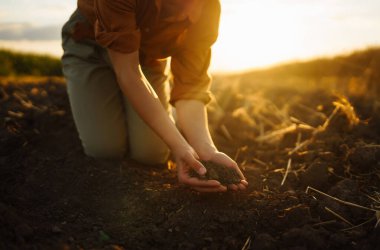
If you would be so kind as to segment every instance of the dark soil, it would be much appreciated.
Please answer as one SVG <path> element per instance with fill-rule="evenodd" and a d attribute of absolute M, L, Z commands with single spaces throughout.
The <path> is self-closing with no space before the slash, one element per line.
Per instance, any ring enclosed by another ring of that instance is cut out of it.
<path fill-rule="evenodd" d="M 207 170 L 206 174 L 203 176 L 198 175 L 194 170 L 191 170 L 190 175 L 190 176 L 195 177 L 197 177 L 201 179 L 210 180 L 215 180 L 219 181 L 222 185 L 235 184 L 241 183 L 241 179 L 238 173 L 233 169 L 226 166 L 209 161 L 202 161 L 202 163 L 205 167 Z"/>
<path fill-rule="evenodd" d="M 275 142 L 255 140 L 259 135 L 268 131 L 273 131 L 290 116 L 315 127 L 321 125 L 334 109 L 335 96 L 325 91 L 311 89 L 301 93 L 291 88 L 270 87 L 257 89 L 241 86 L 234 92 L 229 89 L 214 89 L 220 105 L 210 104 L 210 124 L 218 147 L 235 159 L 241 167 L 249 183 L 248 191 L 242 193 L 200 194 L 177 184 L 176 173 L 165 165 L 145 166 L 127 159 L 120 161 L 100 161 L 84 156 L 70 111 L 64 84 L 50 82 L 41 84 L 0 84 L 0 249 L 380 249 L 380 226 L 376 227 L 376 212 L 340 203 L 316 191 L 323 192 L 339 199 L 376 210 L 380 209 L 380 118 L 378 101 L 363 97 L 349 98 L 360 118 L 364 121 L 353 127 L 348 126 L 347 116 L 340 112 L 333 119 L 325 132 L 318 134 L 310 145 L 289 156 L 289 151 L 299 142 L 311 138 L 312 134 L 308 129 L 290 132 Z M 289 159 L 293 159 L 284 179 Z M 256 102 L 257 92 L 261 93 L 260 102 Z M 264 108 L 259 109 L 259 104 L 265 102 Z M 284 113 L 279 114 L 275 106 Z M 310 111 L 305 106 L 319 112 Z"/>

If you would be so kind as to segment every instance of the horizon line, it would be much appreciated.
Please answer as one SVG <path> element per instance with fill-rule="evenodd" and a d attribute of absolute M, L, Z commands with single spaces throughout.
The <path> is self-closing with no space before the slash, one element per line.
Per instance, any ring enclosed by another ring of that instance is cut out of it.
<path fill-rule="evenodd" d="M 367 51 L 373 49 L 380 49 L 380 44 L 374 44 L 372 45 L 368 45 L 357 48 L 352 49 L 341 52 L 326 54 L 317 55 L 303 58 L 297 58 L 286 60 L 281 61 L 260 66 L 254 66 L 236 70 L 236 69 L 229 70 L 227 69 L 217 69 L 209 70 L 211 74 L 216 75 L 227 75 L 242 74 L 254 71 L 261 71 L 270 70 L 270 69 L 296 63 L 305 63 L 310 62 L 315 60 L 328 59 L 332 59 L 338 57 L 344 56 L 348 56 L 355 53 Z M 47 52 L 44 52 L 21 50 L 13 48 L 5 47 L 0 44 L 0 50 L 7 51 L 14 53 L 28 55 L 41 56 L 45 56 L 60 60 L 61 55 L 59 55 Z M 26 42 L 29 40 L 20 40 Z M 50 41 L 55 41 L 54 39 Z"/>

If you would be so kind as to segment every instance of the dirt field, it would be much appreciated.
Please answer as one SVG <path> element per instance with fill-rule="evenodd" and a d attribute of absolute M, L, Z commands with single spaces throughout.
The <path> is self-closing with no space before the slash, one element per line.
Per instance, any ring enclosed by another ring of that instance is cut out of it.
<path fill-rule="evenodd" d="M 365 95 L 337 95 L 315 88 L 298 88 L 282 86 L 260 86 L 215 84 L 214 90 L 218 103 L 210 104 L 210 125 L 219 148 L 235 158 L 243 170 L 250 184 L 249 188 L 245 193 L 199 194 L 177 184 L 175 170 L 164 166 L 144 166 L 127 159 L 123 161 L 98 161 L 84 156 L 71 115 L 64 84 L 52 81 L 42 84 L 0 84 L 0 249 L 376 249 L 380 248 L 380 213 L 380 105 L 376 98 Z"/>

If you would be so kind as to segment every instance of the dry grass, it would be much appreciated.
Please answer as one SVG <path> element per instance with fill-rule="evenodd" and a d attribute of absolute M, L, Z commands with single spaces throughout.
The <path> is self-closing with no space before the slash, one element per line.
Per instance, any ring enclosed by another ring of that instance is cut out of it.
<path fill-rule="evenodd" d="M 375 228 L 379 225 L 380 221 L 380 210 L 378 209 L 371 208 L 367 207 L 357 204 L 339 199 L 339 198 L 332 196 L 312 187 L 308 186 L 306 190 L 306 193 L 310 193 L 310 191 L 312 191 L 324 196 L 337 202 L 344 205 L 349 206 L 356 208 L 363 209 L 369 211 L 375 212 L 373 217 L 366 221 L 356 226 L 355 226 L 350 222 L 342 216 L 337 213 L 326 207 L 325 208 L 326 210 L 338 218 L 351 226 L 350 228 L 346 228 L 345 230 L 350 230 L 368 223 L 376 218 L 377 222 Z"/>

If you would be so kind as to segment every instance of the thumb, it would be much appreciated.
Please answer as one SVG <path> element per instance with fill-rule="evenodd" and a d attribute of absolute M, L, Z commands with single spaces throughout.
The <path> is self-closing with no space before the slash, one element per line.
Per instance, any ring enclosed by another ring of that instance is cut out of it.
<path fill-rule="evenodd" d="M 191 165 L 194 170 L 200 175 L 202 176 L 206 174 L 207 170 L 206 169 L 200 161 L 196 160 L 193 161 L 195 162 Z"/>
<path fill-rule="evenodd" d="M 188 165 L 193 169 L 200 175 L 205 175 L 207 171 L 206 169 L 200 161 L 196 159 L 198 158 L 196 153 L 194 151 L 194 155 L 189 155 L 188 159 L 187 160 Z"/>

